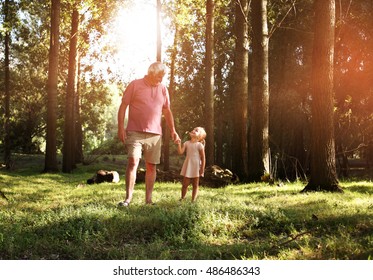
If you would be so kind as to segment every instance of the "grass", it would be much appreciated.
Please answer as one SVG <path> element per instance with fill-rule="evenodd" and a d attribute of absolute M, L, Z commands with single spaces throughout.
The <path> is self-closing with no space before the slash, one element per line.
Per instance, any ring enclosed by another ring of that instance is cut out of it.
<path fill-rule="evenodd" d="M 123 161 L 118 159 L 114 162 L 109 158 L 88 166 L 81 166 L 72 174 L 41 174 L 43 163 L 41 156 L 28 157 L 20 156 L 16 161 L 15 171 L 10 172 L 0 169 L 0 190 L 5 193 L 9 201 L 0 198 L 0 259 L 166 259 L 204 259 L 208 260 L 221 259 L 282 259 L 286 260 L 335 259 L 373 259 L 373 183 L 369 181 L 340 182 L 346 192 L 342 194 L 326 193 L 300 193 L 304 186 L 302 182 L 287 184 L 281 187 L 258 184 L 232 185 L 218 189 L 201 187 L 198 203 L 193 204 L 188 201 L 180 203 L 179 199 L 181 187 L 179 183 L 156 183 L 154 194 L 155 206 L 144 206 L 144 184 L 136 184 L 134 199 L 129 208 L 117 208 L 117 203 L 124 197 Z M 119 170 L 122 183 L 116 184 L 83 185 L 85 181 L 104 165 L 106 169 Z"/>

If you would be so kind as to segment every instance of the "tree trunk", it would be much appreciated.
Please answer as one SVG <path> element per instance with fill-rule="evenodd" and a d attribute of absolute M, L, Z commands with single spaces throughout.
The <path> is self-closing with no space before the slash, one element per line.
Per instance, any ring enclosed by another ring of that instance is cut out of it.
<path fill-rule="evenodd" d="M 206 43 L 205 62 L 205 108 L 204 112 L 205 118 L 205 127 L 207 136 L 206 139 L 206 165 L 208 166 L 214 164 L 214 156 L 215 152 L 214 143 L 215 143 L 214 136 L 214 4 L 215 6 L 214 0 L 206 0 L 206 28 L 205 39 Z"/>
<path fill-rule="evenodd" d="M 175 29 L 174 39 L 173 43 L 173 47 L 171 51 L 171 57 L 170 76 L 170 80 L 169 89 L 170 101 L 172 105 L 172 101 L 175 90 L 175 67 L 177 51 L 177 47 L 179 40 L 179 33 L 178 26 L 176 26 Z M 169 171 L 170 168 L 169 153 L 170 132 L 168 127 L 166 125 L 166 132 L 164 136 L 165 141 L 164 146 L 164 171 Z"/>
<path fill-rule="evenodd" d="M 65 126 L 64 137 L 63 160 L 63 173 L 70 173 L 75 167 L 75 159 L 74 155 L 75 149 L 75 143 L 74 106 L 74 101 L 76 92 L 77 66 L 77 49 L 78 35 L 79 19 L 79 15 L 78 11 L 74 8 L 72 15 L 72 25 L 70 42 L 69 57 L 69 68 L 68 73 L 67 88 L 65 110 Z"/>
<path fill-rule="evenodd" d="M 224 143 L 224 137 L 227 133 L 227 128 L 225 125 L 229 116 L 229 111 L 228 113 L 224 102 L 222 102 L 223 97 L 224 93 L 224 85 L 223 81 L 224 79 L 222 71 L 216 71 L 216 94 L 220 100 L 214 104 L 217 112 L 225 112 L 225 114 L 215 114 L 215 121 L 214 119 L 216 129 L 215 136 L 215 164 L 219 166 L 225 166 L 224 159 L 224 154 L 225 150 Z M 222 60 L 217 60 L 217 65 L 216 69 L 220 69 L 224 68 Z"/>
<path fill-rule="evenodd" d="M 268 38 L 267 15 L 267 0 L 254 0 L 252 3 L 252 21 L 253 37 L 252 41 L 253 51 L 252 57 L 253 71 L 252 99 L 252 103 L 250 107 L 250 118 L 249 122 L 250 126 L 249 141 L 249 172 L 248 177 L 249 181 L 261 181 L 262 175 L 270 173 L 269 164 L 269 100 L 268 67 Z"/>
<path fill-rule="evenodd" d="M 165 121 L 162 121 L 162 130 L 164 131 L 162 139 L 163 142 L 162 145 L 161 161 L 163 164 L 163 169 L 168 171 L 170 167 L 170 163 L 169 159 L 170 155 L 169 151 L 170 147 L 170 131 Z M 162 48 L 161 17 L 162 5 L 160 0 L 157 0 L 156 6 L 157 10 L 156 9 L 157 27 L 157 45 L 156 60 L 161 62 L 162 60 Z"/>
<path fill-rule="evenodd" d="M 233 159 L 232 166 L 235 173 L 242 179 L 246 178 L 248 169 L 247 158 L 248 152 L 247 143 L 248 131 L 247 127 L 248 123 L 248 55 L 249 51 L 248 32 L 248 25 L 247 21 L 248 15 L 248 0 L 236 1 L 236 7 L 235 11 L 236 17 L 235 25 L 236 39 L 235 53 L 234 70 L 234 92 L 233 101 L 234 105 L 233 112 L 234 117 L 233 120 L 232 153 Z"/>
<path fill-rule="evenodd" d="M 161 15 L 162 5 L 160 0 L 157 0 L 157 54 L 156 59 L 157 61 L 161 61 L 162 44 L 161 33 Z"/>
<path fill-rule="evenodd" d="M 314 39 L 312 62 L 313 71 L 312 72 L 312 83 L 313 89 L 311 111 L 312 109 L 311 142 L 311 159 L 310 166 L 311 170 L 310 179 L 303 191 L 323 191 L 342 192 L 338 182 L 336 170 L 335 157 L 334 124 L 333 125 L 334 111 L 333 74 L 334 44 L 335 18 L 335 0 L 315 0 L 315 16 Z"/>
<path fill-rule="evenodd" d="M 60 8 L 60 0 L 52 0 L 51 13 L 50 43 L 49 58 L 49 66 L 47 88 L 47 117 L 46 140 L 46 146 L 45 163 L 44 172 L 54 172 L 58 171 L 57 154 L 56 128 L 57 118 L 57 95 L 58 73 L 59 40 Z"/>
<path fill-rule="evenodd" d="M 80 93 L 80 62 L 78 62 L 76 82 L 77 86 L 76 87 L 76 93 L 74 109 L 75 139 L 75 150 L 74 155 L 76 164 L 81 163 L 83 163 L 84 159 L 83 150 L 83 134 L 81 118 L 80 110 L 81 106 Z M 79 57 L 77 61 L 80 61 Z"/>
<path fill-rule="evenodd" d="M 6 169 L 11 169 L 11 154 L 10 135 L 11 131 L 10 126 L 10 75 L 9 63 L 10 65 L 9 59 L 10 37 L 10 24 L 9 5 L 9 0 L 6 0 L 4 4 L 4 15 L 5 13 L 4 23 L 6 27 L 4 42 L 4 64 L 5 82 L 4 80 L 5 88 L 5 119 L 4 130 L 5 134 L 4 137 L 4 160 Z"/>

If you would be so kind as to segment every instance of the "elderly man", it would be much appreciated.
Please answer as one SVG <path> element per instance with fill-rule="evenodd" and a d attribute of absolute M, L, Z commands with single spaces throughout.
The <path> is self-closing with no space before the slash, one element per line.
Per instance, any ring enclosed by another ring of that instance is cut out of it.
<path fill-rule="evenodd" d="M 165 66 L 160 62 L 155 62 L 150 65 L 148 72 L 143 78 L 132 81 L 124 91 L 121 104 L 118 113 L 118 138 L 125 144 L 128 154 L 128 159 L 125 182 L 126 186 L 126 199 L 117 205 L 126 207 L 130 204 L 133 194 L 136 178 L 137 169 L 142 155 L 144 156 L 146 171 L 145 179 L 146 191 L 145 204 L 152 204 L 152 194 L 156 177 L 156 164 L 159 164 L 161 152 L 161 137 L 162 133 L 161 120 L 163 114 L 171 133 L 171 136 L 174 142 L 180 141 L 180 138 L 175 129 L 173 115 L 170 106 L 170 100 L 167 88 L 161 83 L 166 71 Z M 126 129 L 124 127 L 124 120 L 127 109 L 129 110 L 128 115 L 128 121 Z"/>

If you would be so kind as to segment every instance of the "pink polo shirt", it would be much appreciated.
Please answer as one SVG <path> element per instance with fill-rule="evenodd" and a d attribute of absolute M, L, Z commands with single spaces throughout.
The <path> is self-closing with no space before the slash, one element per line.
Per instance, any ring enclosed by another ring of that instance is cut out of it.
<path fill-rule="evenodd" d="M 136 131 L 152 133 L 162 135 L 161 119 L 162 115 L 162 110 L 170 107 L 170 103 L 168 90 L 162 83 L 157 86 L 150 86 L 143 77 L 142 79 L 138 79 L 131 82 L 123 93 L 122 102 L 129 105 L 129 110 L 128 121 L 126 131 Z"/>

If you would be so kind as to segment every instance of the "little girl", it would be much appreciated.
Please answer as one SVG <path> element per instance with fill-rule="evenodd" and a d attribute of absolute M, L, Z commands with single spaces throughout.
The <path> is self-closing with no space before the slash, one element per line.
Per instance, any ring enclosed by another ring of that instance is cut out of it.
<path fill-rule="evenodd" d="M 206 133 L 203 127 L 195 127 L 189 134 L 191 139 L 185 142 L 182 146 L 180 141 L 177 142 L 178 146 L 178 153 L 183 154 L 186 150 L 186 157 L 184 162 L 180 173 L 183 177 L 181 196 L 181 201 L 185 198 L 187 191 L 191 181 L 193 187 L 192 194 L 192 201 L 195 202 L 197 198 L 199 186 L 199 178 L 204 176 L 205 164 L 205 141 Z"/>

